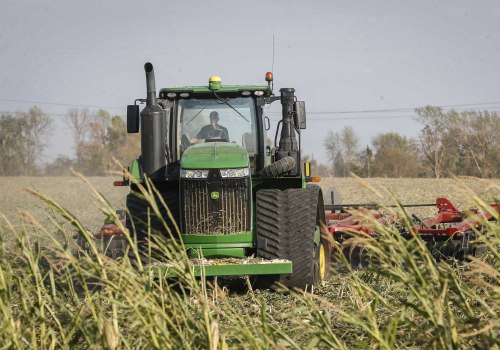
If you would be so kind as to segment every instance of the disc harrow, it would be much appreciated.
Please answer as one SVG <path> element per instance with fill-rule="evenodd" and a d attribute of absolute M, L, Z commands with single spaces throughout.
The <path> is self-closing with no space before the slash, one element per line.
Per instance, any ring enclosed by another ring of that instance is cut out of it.
<path fill-rule="evenodd" d="M 363 247 L 355 244 L 351 238 L 361 234 L 376 237 L 377 233 L 374 229 L 373 220 L 384 226 L 398 227 L 398 233 L 405 238 L 410 239 L 418 235 L 425 243 L 437 260 L 444 258 L 453 258 L 459 260 L 463 260 L 470 256 L 476 255 L 478 247 L 476 238 L 485 231 L 484 221 L 498 221 L 500 209 L 500 204 L 490 204 L 491 211 L 474 208 L 467 211 L 461 211 L 446 198 L 437 198 L 434 204 L 418 204 L 382 206 L 375 204 L 359 204 L 325 205 L 327 225 L 329 233 L 341 246 L 343 253 L 354 268 L 366 267 L 370 260 Z M 411 215 L 413 225 L 409 228 L 402 224 L 400 215 L 388 212 L 383 208 L 405 208 L 428 207 L 435 206 L 437 210 L 436 216 L 423 219 L 413 212 Z"/>

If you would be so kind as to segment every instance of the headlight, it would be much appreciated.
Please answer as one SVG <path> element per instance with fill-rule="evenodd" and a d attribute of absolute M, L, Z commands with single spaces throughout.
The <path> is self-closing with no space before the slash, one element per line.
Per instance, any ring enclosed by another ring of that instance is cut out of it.
<path fill-rule="evenodd" d="M 223 178 L 229 178 L 244 177 L 249 176 L 249 168 L 238 168 L 236 169 L 221 169 L 220 171 L 222 179 Z"/>
<path fill-rule="evenodd" d="M 208 170 L 182 170 L 181 168 L 180 174 L 181 178 L 207 178 L 208 176 Z"/>

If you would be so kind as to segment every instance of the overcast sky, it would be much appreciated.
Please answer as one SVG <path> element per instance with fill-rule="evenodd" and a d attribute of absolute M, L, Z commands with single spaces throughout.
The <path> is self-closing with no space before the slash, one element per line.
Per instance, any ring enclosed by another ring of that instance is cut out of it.
<path fill-rule="evenodd" d="M 339 131 L 346 125 L 353 126 L 360 137 L 362 146 L 369 144 L 374 136 L 381 132 L 394 131 L 417 138 L 421 126 L 412 119 L 412 108 L 429 104 L 449 106 L 500 110 L 500 1 L 422 1 L 374 1 L 190 1 L 48 1 L 0 0 L 0 111 L 27 110 L 34 102 L 59 121 L 47 152 L 48 161 L 58 154 L 72 155 L 74 151 L 69 132 L 62 116 L 72 104 L 106 108 L 113 114 L 125 115 L 126 105 L 145 95 L 144 62 L 150 61 L 154 64 L 158 88 L 189 85 L 206 85 L 209 75 L 221 75 L 224 84 L 263 84 L 265 72 L 272 67 L 273 35 L 275 39 L 274 75 L 276 92 L 280 87 L 294 87 L 299 100 L 305 100 L 308 113 L 308 127 L 304 135 L 303 150 L 322 162 L 328 162 L 323 143 L 328 130 Z M 358 112 L 388 109 L 403 109 L 398 111 Z M 269 114 L 272 121 L 277 121 L 278 114 Z M 270 111 L 280 111 L 278 105 Z"/>

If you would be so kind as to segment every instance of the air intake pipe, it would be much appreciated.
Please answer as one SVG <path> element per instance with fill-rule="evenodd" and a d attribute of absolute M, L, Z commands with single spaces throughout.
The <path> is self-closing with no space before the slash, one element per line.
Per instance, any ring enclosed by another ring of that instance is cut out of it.
<path fill-rule="evenodd" d="M 146 106 L 141 112 L 141 151 L 143 172 L 152 180 L 161 180 L 165 179 L 166 168 L 167 164 L 166 149 L 166 113 L 157 103 L 155 81 L 153 66 L 151 63 L 147 62 L 144 66 L 146 77 L 147 93 Z"/>

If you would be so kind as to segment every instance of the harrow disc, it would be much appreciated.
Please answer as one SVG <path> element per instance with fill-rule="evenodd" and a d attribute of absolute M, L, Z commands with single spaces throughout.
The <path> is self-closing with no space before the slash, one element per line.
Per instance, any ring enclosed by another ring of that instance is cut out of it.
<path fill-rule="evenodd" d="M 475 240 L 475 236 L 473 232 L 467 232 L 457 237 L 451 237 L 445 241 L 440 241 L 430 240 L 427 242 L 427 246 L 434 258 L 438 261 L 442 259 L 452 258 L 461 261 L 467 260 L 467 256 L 476 256 L 477 250 L 477 246 L 474 241 Z"/>
<path fill-rule="evenodd" d="M 342 252 L 346 258 L 352 268 L 359 269 L 366 268 L 370 266 L 370 259 L 367 251 L 364 247 L 357 245 L 350 244 L 348 241 L 342 241 Z"/>

